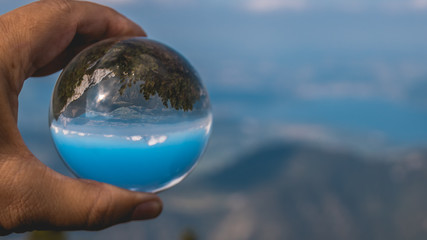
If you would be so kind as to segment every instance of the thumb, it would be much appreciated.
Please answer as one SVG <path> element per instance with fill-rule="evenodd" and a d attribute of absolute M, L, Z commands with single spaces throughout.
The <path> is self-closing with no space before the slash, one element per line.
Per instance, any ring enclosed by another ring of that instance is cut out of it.
<path fill-rule="evenodd" d="M 162 205 L 161 201 L 156 195 L 147 193 L 134 192 L 116 187 L 111 185 L 88 180 L 80 180 L 67 178 L 55 189 L 50 190 L 52 195 L 50 199 L 54 199 L 54 202 L 50 204 L 49 216 L 52 225 L 58 228 L 67 230 L 76 229 L 97 230 L 106 228 L 113 225 L 134 220 L 143 220 L 153 218 L 158 216 L 162 209 Z"/>
<path fill-rule="evenodd" d="M 100 230 L 117 224 L 135 220 L 141 220 L 153 218 L 159 215 L 162 209 L 162 202 L 155 194 L 134 192 L 116 187 L 111 185 L 89 180 L 82 180 L 65 177 L 37 161 L 23 161 L 27 164 L 19 164 L 19 171 L 13 171 L 15 181 L 6 188 L 10 200 L 4 209 L 8 209 L 8 214 L 0 214 L 0 221 L 3 216 L 11 216 L 0 222 L 0 236 L 12 232 L 22 232 L 34 230 Z M 13 168 L 9 167 L 10 173 Z"/>

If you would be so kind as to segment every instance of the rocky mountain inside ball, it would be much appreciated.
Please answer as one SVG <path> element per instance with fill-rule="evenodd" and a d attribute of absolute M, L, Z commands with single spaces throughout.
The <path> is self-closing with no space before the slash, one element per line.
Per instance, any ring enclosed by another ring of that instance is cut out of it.
<path fill-rule="evenodd" d="M 177 110 L 192 111 L 194 105 L 205 93 L 197 74 L 190 64 L 179 54 L 170 48 L 158 42 L 142 38 L 132 38 L 134 39 L 120 40 L 116 39 L 103 41 L 88 48 L 74 58 L 64 70 L 60 77 L 54 92 L 54 98 L 58 99 L 52 106 L 53 115 L 56 120 L 66 110 L 69 105 L 73 105 L 72 112 L 66 115 L 70 117 L 75 117 L 84 113 L 88 107 L 83 105 L 89 90 L 110 79 L 114 79 L 113 94 L 110 98 L 124 102 L 142 98 L 148 101 L 154 97 L 160 97 L 164 107 Z M 111 112 L 116 109 L 107 109 Z"/>

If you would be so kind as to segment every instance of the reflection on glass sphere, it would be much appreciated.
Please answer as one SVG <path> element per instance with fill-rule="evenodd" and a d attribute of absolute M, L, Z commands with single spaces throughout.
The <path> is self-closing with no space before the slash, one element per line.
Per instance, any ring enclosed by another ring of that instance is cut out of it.
<path fill-rule="evenodd" d="M 180 55 L 169 47 L 155 41 L 143 38 L 105 40 L 86 49 L 74 58 L 63 71 L 58 80 L 54 89 L 49 114 L 49 125 L 54 142 L 60 155 L 69 167 L 78 177 L 95 180 L 138 191 L 157 192 L 168 188 L 180 182 L 192 169 L 201 155 L 207 143 L 210 134 L 212 119 L 208 95 L 197 74 L 190 64 Z"/>

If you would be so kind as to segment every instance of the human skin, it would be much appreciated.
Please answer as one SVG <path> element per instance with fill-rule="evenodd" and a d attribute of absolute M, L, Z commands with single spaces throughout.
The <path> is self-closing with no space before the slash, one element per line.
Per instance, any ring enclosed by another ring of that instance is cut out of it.
<path fill-rule="evenodd" d="M 0 16 L 0 215 L 0 235 L 35 230 L 97 230 L 128 221 L 149 219 L 158 216 L 162 209 L 162 202 L 155 194 L 133 192 L 106 184 L 89 180 L 75 179 L 64 176 L 50 169 L 34 156 L 26 146 L 17 127 L 18 111 L 18 96 L 26 79 L 32 76 L 44 76 L 58 71 L 76 54 L 85 47 L 93 43 L 110 37 L 129 36 L 145 36 L 145 32 L 140 27 L 112 9 L 94 3 L 66 0 L 41 0 L 22 7 Z"/>

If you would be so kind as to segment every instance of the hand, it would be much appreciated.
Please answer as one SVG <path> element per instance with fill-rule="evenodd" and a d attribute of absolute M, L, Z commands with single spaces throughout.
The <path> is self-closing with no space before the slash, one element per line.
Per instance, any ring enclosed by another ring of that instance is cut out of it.
<path fill-rule="evenodd" d="M 113 10 L 93 3 L 67 0 L 40 0 L 0 16 L 0 213 L 0 235 L 6 235 L 13 232 L 22 232 L 32 230 L 98 230 L 116 224 L 133 220 L 141 220 L 155 217 L 161 212 L 162 204 L 159 198 L 153 194 L 133 192 L 95 181 L 72 179 L 55 172 L 40 162 L 27 148 L 17 128 L 18 96 L 25 79 L 31 76 L 42 76 L 58 71 L 76 54 L 86 46 L 103 39 L 118 36 L 145 36 L 144 31 L 138 26 Z"/>

